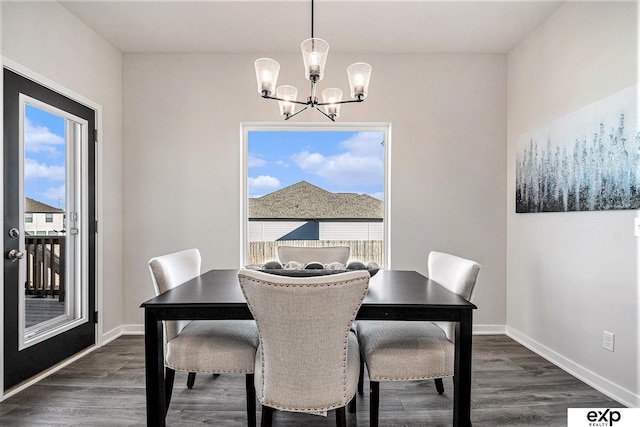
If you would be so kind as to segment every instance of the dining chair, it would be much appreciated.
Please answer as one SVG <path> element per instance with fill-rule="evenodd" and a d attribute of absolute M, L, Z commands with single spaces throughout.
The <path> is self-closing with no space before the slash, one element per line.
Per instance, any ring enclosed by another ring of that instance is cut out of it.
<path fill-rule="evenodd" d="M 277 250 L 279 260 L 283 265 L 291 261 L 296 261 L 305 264 L 312 262 L 318 262 L 324 264 L 328 264 L 334 262 L 338 262 L 346 265 L 350 255 L 350 246 L 314 247 L 292 246 L 278 246 Z"/>
<path fill-rule="evenodd" d="M 253 377 L 255 353 L 259 342 L 257 327 L 253 320 L 182 320 L 178 321 L 164 321 L 165 375 L 166 408 L 169 408 L 176 370 L 189 372 L 187 385 L 190 390 L 193 386 L 196 372 L 214 374 L 244 374 L 246 385 L 246 401 L 248 425 L 252 427 L 256 424 L 255 390 Z M 160 295 L 185 282 L 198 276 L 201 268 L 201 256 L 198 249 L 190 249 L 153 258 L 148 262 L 156 295 Z"/>
<path fill-rule="evenodd" d="M 439 395 L 444 392 L 442 378 L 454 376 L 455 324 L 451 322 L 358 321 L 356 325 L 357 335 L 363 360 L 366 365 L 370 380 L 370 426 L 378 426 L 379 398 L 379 387 L 381 381 L 406 381 L 434 379 Z M 428 258 L 429 278 L 462 297 L 466 300 L 470 300 L 481 265 L 477 262 L 446 253 L 431 251 Z M 359 383 L 359 392 L 362 392 L 363 379 L 361 375 Z"/>
<path fill-rule="evenodd" d="M 274 410 L 323 414 L 330 410 L 336 410 L 336 426 L 346 426 L 345 405 L 350 404 L 350 412 L 355 412 L 355 401 L 360 363 L 358 344 L 355 335 L 349 330 L 367 292 L 370 275 L 367 271 L 356 271 L 316 277 L 288 277 L 251 270 L 241 270 L 238 275 L 242 290 L 258 327 L 260 343 L 255 360 L 255 387 L 258 398 L 262 405 L 261 426 L 267 427 L 271 425 Z"/>

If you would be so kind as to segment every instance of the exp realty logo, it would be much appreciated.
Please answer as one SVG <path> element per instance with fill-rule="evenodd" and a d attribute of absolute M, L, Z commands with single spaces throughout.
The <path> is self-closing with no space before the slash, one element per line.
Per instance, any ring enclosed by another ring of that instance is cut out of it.
<path fill-rule="evenodd" d="M 623 427 L 640 426 L 640 408 L 568 408 L 568 427 Z"/>

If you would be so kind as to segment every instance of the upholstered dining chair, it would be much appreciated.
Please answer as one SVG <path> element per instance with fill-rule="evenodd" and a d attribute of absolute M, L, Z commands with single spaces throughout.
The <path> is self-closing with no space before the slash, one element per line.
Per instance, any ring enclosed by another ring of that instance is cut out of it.
<path fill-rule="evenodd" d="M 239 282 L 259 330 L 260 343 L 255 360 L 255 387 L 258 398 L 262 405 L 262 427 L 270 427 L 274 410 L 314 413 L 323 413 L 336 409 L 336 426 L 346 426 L 345 406 L 350 403 L 350 412 L 355 412 L 355 400 L 360 362 L 357 340 L 350 327 L 366 294 L 370 277 L 368 271 L 356 271 L 324 276 L 308 277 L 287 277 L 251 270 L 240 270 Z"/>
<path fill-rule="evenodd" d="M 296 261 L 305 264 L 311 262 L 319 262 L 323 264 L 328 264 L 334 262 L 338 262 L 346 265 L 350 255 L 350 246 L 344 246 L 319 247 L 285 246 L 277 246 L 278 258 L 283 265 L 291 261 Z"/>
<path fill-rule="evenodd" d="M 176 370 L 189 372 L 187 384 L 188 388 L 193 388 L 196 372 L 214 374 L 244 374 L 246 378 L 246 399 L 248 426 L 255 426 L 256 419 L 255 393 L 253 376 L 255 355 L 259 340 L 257 328 L 254 320 L 216 320 L 184 321 L 164 321 L 165 369 L 165 381 L 166 407 L 169 407 Z M 161 294 L 199 275 L 201 266 L 201 256 L 198 249 L 190 249 L 153 258 L 148 262 L 156 295 Z"/>
<path fill-rule="evenodd" d="M 455 324 L 450 322 L 358 321 L 356 327 L 360 349 L 370 377 L 370 426 L 378 426 L 379 396 L 380 381 L 405 381 L 434 379 L 439 395 L 444 392 L 442 378 L 454 375 L 454 354 L 455 350 L 454 339 Z M 470 300 L 481 265 L 477 262 L 449 254 L 434 251 L 429 254 L 428 261 L 429 278 L 466 299 Z M 362 377 L 359 386 L 361 392 Z"/>

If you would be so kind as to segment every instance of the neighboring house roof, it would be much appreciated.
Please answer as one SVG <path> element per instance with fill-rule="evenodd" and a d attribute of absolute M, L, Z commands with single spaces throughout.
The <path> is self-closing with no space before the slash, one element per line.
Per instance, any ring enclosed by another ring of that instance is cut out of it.
<path fill-rule="evenodd" d="M 24 205 L 25 212 L 32 213 L 60 213 L 64 214 L 64 210 L 56 208 L 46 204 L 27 197 L 25 197 L 25 207 Z"/>
<path fill-rule="evenodd" d="M 347 193 L 332 193 L 309 183 L 302 181 L 258 198 L 249 198 L 249 219 L 297 219 L 308 220 L 312 219 L 329 220 L 383 220 L 384 202 L 365 194 Z"/>

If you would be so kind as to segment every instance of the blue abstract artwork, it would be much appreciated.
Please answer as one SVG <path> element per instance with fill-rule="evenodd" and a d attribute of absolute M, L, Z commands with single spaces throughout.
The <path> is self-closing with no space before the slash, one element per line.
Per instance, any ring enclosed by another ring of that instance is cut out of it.
<path fill-rule="evenodd" d="M 623 90 L 572 113 L 519 136 L 516 157 L 516 213 L 584 211 L 626 209 L 640 209 L 640 130 L 638 126 L 638 85 Z"/>

